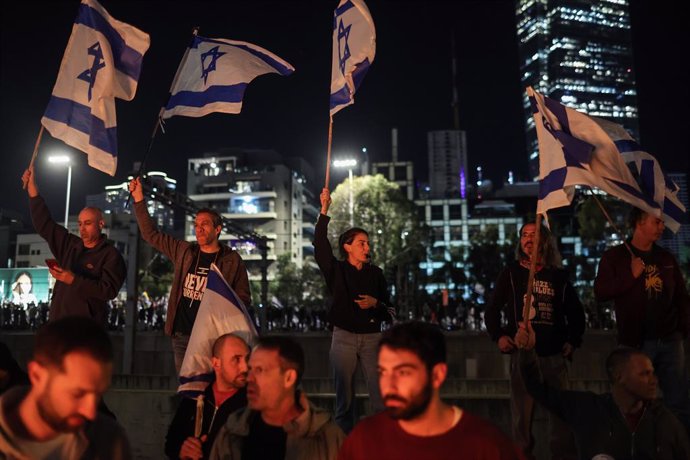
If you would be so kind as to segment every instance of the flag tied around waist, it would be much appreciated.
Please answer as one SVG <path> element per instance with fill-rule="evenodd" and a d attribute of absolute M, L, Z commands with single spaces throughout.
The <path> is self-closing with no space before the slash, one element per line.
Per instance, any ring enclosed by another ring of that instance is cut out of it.
<path fill-rule="evenodd" d="M 539 145 L 540 170 L 539 175 L 540 186 L 537 213 L 544 214 L 550 209 L 570 205 L 576 185 L 595 187 L 632 205 L 650 214 L 664 219 L 667 226 L 674 232 L 678 230 L 685 209 L 677 198 L 677 187 L 672 181 L 667 180 L 657 160 L 650 154 L 641 150 L 638 144 L 620 125 L 584 114 L 561 104 L 535 91 L 530 87 L 527 91 L 532 107 Z"/>
<path fill-rule="evenodd" d="M 235 114 L 240 113 L 244 93 L 247 86 L 254 78 L 267 73 L 275 73 L 286 76 L 294 72 L 294 67 L 276 55 L 260 47 L 247 42 L 207 38 L 195 35 L 179 66 L 171 88 L 169 101 L 161 111 L 160 117 L 164 119 L 177 115 L 193 117 L 200 117 L 213 112 L 219 112 Z"/>
<path fill-rule="evenodd" d="M 214 374 L 211 363 L 212 349 L 214 343 L 217 338 L 228 333 L 235 333 L 244 339 L 250 346 L 258 334 L 250 316 L 245 306 L 227 282 L 216 265 L 212 264 L 208 274 L 207 283 L 192 330 L 180 371 L 178 392 L 184 396 L 194 398 L 203 393 L 208 384 L 214 380 Z"/>
<path fill-rule="evenodd" d="M 111 175 L 115 175 L 117 164 L 117 145 L 115 97 L 131 101 L 135 95 L 142 65 L 143 55 L 149 49 L 149 35 L 132 26 L 114 19 L 96 0 L 82 0 L 62 61 L 55 86 L 41 122 L 52 136 L 88 154 L 88 165 Z"/>
<path fill-rule="evenodd" d="M 332 73 L 330 92 L 330 112 L 331 116 L 343 108 L 354 103 L 354 96 L 375 57 L 376 45 L 376 36 L 374 22 L 365 3 L 361 0 L 341 0 L 334 13 L 333 32 Z"/>

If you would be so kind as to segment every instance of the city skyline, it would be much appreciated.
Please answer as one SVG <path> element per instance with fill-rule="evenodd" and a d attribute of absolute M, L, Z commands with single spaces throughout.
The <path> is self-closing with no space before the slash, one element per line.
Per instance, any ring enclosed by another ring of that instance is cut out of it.
<path fill-rule="evenodd" d="M 219 2 L 118 2 L 102 0 L 102 5 L 116 18 L 151 34 L 152 46 L 144 58 L 144 66 L 136 98 L 131 102 L 118 102 L 118 135 L 120 147 L 117 175 L 113 178 L 87 167 L 85 156 L 45 134 L 39 160 L 51 150 L 71 150 L 75 160 L 70 208 L 72 214 L 84 205 L 85 195 L 103 192 L 103 186 L 124 181 L 134 162 L 142 158 L 160 106 L 166 101 L 168 89 L 194 26 L 201 26 L 201 35 L 249 41 L 276 53 L 297 68 L 291 77 L 264 76 L 251 83 L 245 96 L 243 112 L 238 115 L 215 114 L 197 119 L 176 116 L 168 121 L 165 135 L 159 133 L 147 165 L 150 170 L 161 170 L 185 184 L 187 159 L 221 147 L 272 148 L 286 156 L 303 156 L 322 174 L 325 168 L 330 73 L 332 12 L 338 2 L 241 2 L 235 6 Z M 458 71 L 460 126 L 466 130 L 470 173 L 481 164 L 485 176 L 498 183 L 512 170 L 519 179 L 527 179 L 527 171 L 513 1 L 427 2 L 423 8 L 412 2 L 368 2 L 377 30 L 377 56 L 355 99 L 355 103 L 334 116 L 333 156 L 368 150 L 371 162 L 390 159 L 390 129 L 399 128 L 399 159 L 415 161 L 415 180 L 426 181 L 426 131 L 452 128 L 451 106 L 450 36 L 455 33 Z M 0 206 L 26 213 L 19 179 L 29 160 L 42 115 L 51 93 L 79 2 L 75 1 L 38 2 L 38 7 L 25 5 L 12 17 L 3 16 L 1 86 L 5 98 L 2 109 L 3 151 L 9 160 L 0 182 Z M 682 130 L 689 117 L 683 110 L 688 103 L 688 63 L 675 57 L 675 51 L 688 41 L 688 31 L 682 29 L 680 18 L 648 2 L 632 1 L 631 13 L 634 57 L 639 96 L 641 144 L 669 171 L 688 172 L 688 151 Z M 49 169 L 41 161 L 37 174 L 41 188 L 55 217 L 64 214 L 66 172 Z"/>

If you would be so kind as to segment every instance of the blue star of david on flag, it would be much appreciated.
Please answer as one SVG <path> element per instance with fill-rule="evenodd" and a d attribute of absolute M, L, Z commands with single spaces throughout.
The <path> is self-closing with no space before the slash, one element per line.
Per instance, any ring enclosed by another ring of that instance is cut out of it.
<path fill-rule="evenodd" d="M 92 92 L 96 79 L 98 71 L 106 65 L 103 57 L 103 53 L 99 42 L 96 42 L 87 49 L 87 54 L 94 57 L 91 68 L 85 70 L 77 76 L 77 78 L 88 83 L 89 84 L 88 91 L 88 101 L 91 101 L 92 97 Z"/>
<path fill-rule="evenodd" d="M 339 63 L 341 73 L 345 73 L 346 62 L 351 56 L 348 41 L 351 25 L 345 27 L 341 18 L 339 23 L 338 30 L 338 41 Z"/>
<path fill-rule="evenodd" d="M 227 53 L 219 51 L 219 46 L 215 46 L 199 56 L 201 57 L 202 78 L 204 79 L 204 84 L 206 84 L 209 73 L 216 71 L 216 63 L 219 58 Z M 204 64 L 208 57 L 210 60 L 208 66 L 204 67 Z"/>

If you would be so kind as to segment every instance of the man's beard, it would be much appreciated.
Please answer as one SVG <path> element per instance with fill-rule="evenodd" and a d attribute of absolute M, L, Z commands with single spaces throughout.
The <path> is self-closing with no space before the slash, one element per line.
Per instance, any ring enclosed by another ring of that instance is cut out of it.
<path fill-rule="evenodd" d="M 62 418 L 56 415 L 51 403 L 47 402 L 47 397 L 38 399 L 37 404 L 37 409 L 39 414 L 43 421 L 55 431 L 59 433 L 70 433 L 79 431 L 87 420 L 82 415 L 75 414 L 65 418 Z M 71 424 L 67 421 L 71 419 L 82 421 L 77 425 Z"/>
<path fill-rule="evenodd" d="M 386 400 L 395 400 L 407 404 L 401 407 L 386 407 L 386 410 L 391 418 L 398 420 L 411 420 L 417 417 L 426 411 L 431 401 L 433 391 L 432 388 L 431 379 L 429 378 L 420 393 L 416 394 L 409 401 L 396 395 L 388 395 L 384 397 L 384 404 Z"/>

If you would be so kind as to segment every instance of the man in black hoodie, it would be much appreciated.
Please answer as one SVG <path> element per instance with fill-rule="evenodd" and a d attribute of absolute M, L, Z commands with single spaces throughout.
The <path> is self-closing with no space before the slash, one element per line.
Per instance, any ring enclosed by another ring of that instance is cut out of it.
<path fill-rule="evenodd" d="M 30 166 L 23 174 L 22 180 L 28 194 L 32 221 L 36 232 L 46 240 L 52 253 L 57 260 L 57 266 L 49 267 L 50 273 L 57 281 L 52 295 L 50 311 L 50 321 L 73 315 L 90 317 L 105 327 L 107 308 L 107 301 L 116 297 L 125 280 L 126 270 L 124 261 L 118 250 L 111 244 L 101 232 L 104 226 L 104 220 L 100 209 L 91 207 L 84 208 L 79 214 L 78 221 L 80 237 L 73 235 L 64 227 L 55 222 L 38 190 L 35 182 L 34 167 Z"/>
<path fill-rule="evenodd" d="M 497 344 L 502 353 L 510 353 L 511 405 L 513 435 L 516 442 L 523 450 L 527 458 L 531 458 L 534 442 L 531 431 L 534 402 L 525 389 L 517 364 L 516 345 L 514 341 L 518 322 L 523 321 L 523 308 L 527 285 L 531 256 L 536 253 L 538 258 L 534 280 L 532 301 L 529 318 L 538 339 L 536 349 L 541 371 L 551 385 L 561 388 L 567 387 L 567 374 L 566 359 L 571 359 L 574 349 L 580 346 L 585 327 L 584 311 L 575 291 L 568 279 L 568 273 L 560 267 L 560 255 L 549 231 L 542 225 L 538 251 L 534 242 L 536 227 L 535 223 L 526 223 L 519 231 L 520 240 L 516 250 L 516 261 L 507 266 L 499 275 L 492 300 L 487 307 L 485 318 L 488 333 Z M 550 417 L 551 431 L 550 446 L 553 458 L 571 458 L 576 454 L 571 431 L 557 417 Z M 501 311 L 508 322 L 502 326 Z"/>
<path fill-rule="evenodd" d="M 335 421 L 346 434 L 354 427 L 354 376 L 358 361 L 363 369 L 369 391 L 370 401 L 374 413 L 384 409 L 378 383 L 377 358 L 378 342 L 380 338 L 382 322 L 389 321 L 394 310 L 389 305 L 389 296 L 382 270 L 370 263 L 368 233 L 362 228 L 350 228 L 339 237 L 339 250 L 343 260 L 338 260 L 334 257 L 327 233 L 327 227 L 330 219 L 327 215 L 331 201 L 329 189 L 324 188 L 320 196 L 321 212 L 316 226 L 314 239 L 315 257 L 332 297 L 329 320 L 334 329 L 330 352 L 330 359 L 334 369 L 336 393 L 336 408 Z"/>

